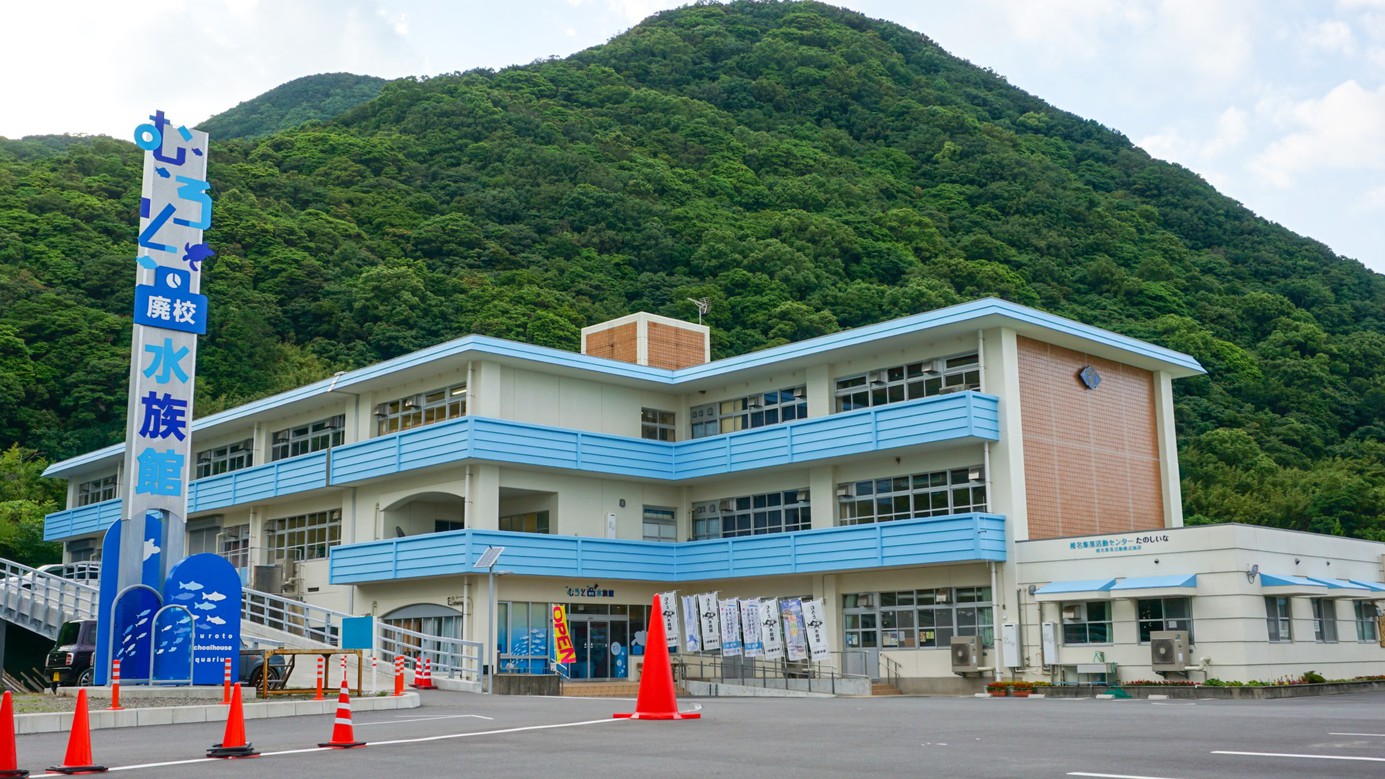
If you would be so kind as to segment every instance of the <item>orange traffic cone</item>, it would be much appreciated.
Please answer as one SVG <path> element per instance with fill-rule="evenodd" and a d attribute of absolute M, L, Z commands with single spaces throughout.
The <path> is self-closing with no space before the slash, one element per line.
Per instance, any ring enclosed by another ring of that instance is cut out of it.
<path fill-rule="evenodd" d="M 346 677 L 343 676 L 340 691 L 337 712 L 331 741 L 318 744 L 322 747 L 339 748 L 343 749 L 364 746 L 367 742 L 355 741 L 351 716 L 351 710 Z"/>
<path fill-rule="evenodd" d="M 5 690 L 0 707 L 0 779 L 23 779 L 29 776 L 29 771 L 17 768 L 17 755 L 15 729 L 13 714 L 13 706 L 10 692 Z"/>
<path fill-rule="evenodd" d="M 88 709 L 85 687 L 78 690 L 76 709 L 74 715 L 72 729 L 63 766 L 49 767 L 48 771 L 71 775 L 78 774 L 106 772 L 108 769 L 104 766 L 93 764 L 88 717 Z"/>
<path fill-rule="evenodd" d="M 700 718 L 700 713 L 694 712 L 684 713 L 678 711 L 675 691 L 659 597 L 655 594 L 646 639 L 646 658 L 642 672 L 635 713 L 613 713 L 613 718 L 668 720 L 695 719 Z"/>
<path fill-rule="evenodd" d="M 222 742 L 214 745 L 207 750 L 207 757 L 232 759 L 258 757 L 259 753 L 253 749 L 252 745 L 246 742 L 240 684 L 236 684 L 233 688 L 225 733 Z"/>
<path fill-rule="evenodd" d="M 415 679 L 412 686 L 416 689 L 433 689 L 431 678 L 431 659 L 421 658 L 415 662 Z"/>

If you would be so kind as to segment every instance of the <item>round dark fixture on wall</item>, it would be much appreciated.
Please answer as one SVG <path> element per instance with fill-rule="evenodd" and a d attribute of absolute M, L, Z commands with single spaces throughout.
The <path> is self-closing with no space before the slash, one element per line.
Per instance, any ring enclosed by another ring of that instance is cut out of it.
<path fill-rule="evenodd" d="M 1102 378 L 1096 369 L 1091 365 L 1087 365 L 1078 372 L 1077 376 L 1082 383 L 1090 390 L 1096 389 L 1101 382 Z"/>

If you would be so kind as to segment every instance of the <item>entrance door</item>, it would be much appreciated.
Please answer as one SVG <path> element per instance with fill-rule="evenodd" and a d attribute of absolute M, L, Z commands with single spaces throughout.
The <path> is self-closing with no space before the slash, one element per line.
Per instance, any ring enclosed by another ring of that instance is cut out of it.
<path fill-rule="evenodd" d="M 576 658 L 570 670 L 572 679 L 595 679 L 626 678 L 628 674 L 629 645 L 628 640 L 628 621 L 588 617 L 584 619 L 572 619 L 571 632 Z"/>

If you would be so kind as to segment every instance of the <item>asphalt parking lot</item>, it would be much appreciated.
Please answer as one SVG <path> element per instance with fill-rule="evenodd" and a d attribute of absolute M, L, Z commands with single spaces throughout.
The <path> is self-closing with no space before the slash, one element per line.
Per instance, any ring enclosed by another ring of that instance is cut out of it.
<path fill-rule="evenodd" d="M 229 762 L 201 760 L 206 747 L 221 740 L 224 726 L 208 724 L 93 732 L 93 758 L 115 771 L 150 777 L 331 776 L 337 779 L 384 776 L 610 777 L 626 775 L 684 777 L 830 777 L 869 774 L 944 777 L 1127 777 L 1167 779 L 1214 779 L 1218 777 L 1379 777 L 1385 774 L 1385 692 L 1271 701 L 1136 701 L 904 697 L 851 699 L 683 699 L 683 709 L 701 707 L 702 719 L 678 722 L 612 720 L 611 713 L 633 710 L 633 700 L 534 698 L 429 692 L 421 709 L 356 714 L 355 737 L 370 744 L 356 751 L 316 750 L 332 734 L 331 716 L 248 721 L 247 736 L 264 757 Z M 19 737 L 19 766 L 35 772 L 62 762 L 67 735 L 48 734 Z"/>

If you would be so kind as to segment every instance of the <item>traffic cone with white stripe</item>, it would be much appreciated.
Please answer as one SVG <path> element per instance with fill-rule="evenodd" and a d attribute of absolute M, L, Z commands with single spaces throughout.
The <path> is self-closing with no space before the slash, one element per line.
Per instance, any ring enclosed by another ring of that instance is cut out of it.
<path fill-rule="evenodd" d="M 3 691 L 3 699 L 0 703 L 0 776 L 4 779 L 23 779 L 29 776 L 29 771 L 17 768 L 17 755 L 15 729 L 15 725 L 11 695 L 10 691 Z"/>
<path fill-rule="evenodd" d="M 66 755 L 62 766 L 50 767 L 47 771 L 71 775 L 75 774 L 98 773 L 107 771 L 107 767 L 93 763 L 88 717 L 88 707 L 85 688 L 80 688 Z"/>
<path fill-rule="evenodd" d="M 412 686 L 416 689 L 422 690 L 427 689 L 433 689 L 431 678 L 431 660 L 427 658 L 422 658 L 415 663 L 415 679 Z"/>
<path fill-rule="evenodd" d="M 232 759 L 258 757 L 259 753 L 246 741 L 240 684 L 236 684 L 233 689 L 225 734 L 221 743 L 214 745 L 206 751 L 207 757 Z"/>
<path fill-rule="evenodd" d="M 367 742 L 355 741 L 351 716 L 351 708 L 346 675 L 343 673 L 336 716 L 331 741 L 318 744 L 322 747 L 326 747 L 344 749 L 364 746 Z"/>

